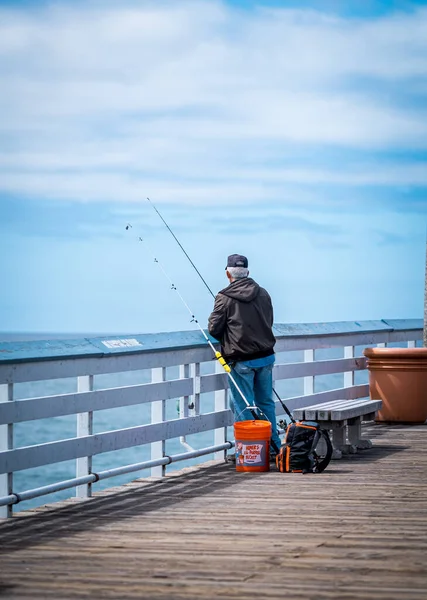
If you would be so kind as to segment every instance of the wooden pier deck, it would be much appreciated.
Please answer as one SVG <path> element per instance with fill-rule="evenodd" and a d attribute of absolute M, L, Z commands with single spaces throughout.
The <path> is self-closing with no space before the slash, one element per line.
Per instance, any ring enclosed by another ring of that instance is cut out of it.
<path fill-rule="evenodd" d="M 238 474 L 231 464 L 216 463 L 183 470 L 160 481 L 142 480 L 98 494 L 91 500 L 82 502 L 70 501 L 24 512 L 0 525 L 0 598 L 26 599 L 43 598 L 197 599 L 210 600 L 221 598 L 351 599 L 420 600 L 427 596 L 427 426 L 387 426 L 372 425 L 368 434 L 374 441 L 374 449 L 334 462 L 323 475 L 283 475 L 275 471 L 263 474 Z"/>

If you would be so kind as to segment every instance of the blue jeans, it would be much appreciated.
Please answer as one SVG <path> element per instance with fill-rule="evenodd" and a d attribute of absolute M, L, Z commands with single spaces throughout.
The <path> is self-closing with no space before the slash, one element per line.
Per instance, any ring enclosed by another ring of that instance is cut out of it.
<path fill-rule="evenodd" d="M 251 406 L 255 405 L 261 410 L 256 413 L 262 418 L 267 418 L 272 424 L 272 432 L 271 441 L 276 445 L 278 450 L 281 445 L 281 441 L 277 432 L 276 416 L 272 390 L 273 386 L 272 375 L 273 364 L 260 367 L 250 367 L 241 362 L 236 362 L 231 373 L 237 385 Z M 231 393 L 230 406 L 234 414 L 235 421 L 253 420 L 252 414 L 231 380 L 230 381 L 230 389 Z"/>

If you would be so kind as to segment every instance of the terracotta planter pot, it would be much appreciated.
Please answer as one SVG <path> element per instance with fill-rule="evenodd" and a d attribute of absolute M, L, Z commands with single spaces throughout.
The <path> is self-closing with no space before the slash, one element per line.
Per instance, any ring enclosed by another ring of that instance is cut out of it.
<path fill-rule="evenodd" d="M 368 348 L 364 350 L 364 354 L 368 359 L 370 394 L 371 399 L 382 399 L 383 407 L 378 413 L 377 421 L 412 423 L 424 423 L 427 418 L 427 348 Z"/>

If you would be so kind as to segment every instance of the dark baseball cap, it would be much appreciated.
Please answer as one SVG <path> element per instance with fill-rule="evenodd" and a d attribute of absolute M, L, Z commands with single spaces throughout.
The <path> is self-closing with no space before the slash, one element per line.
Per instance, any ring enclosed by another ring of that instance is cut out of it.
<path fill-rule="evenodd" d="M 248 268 L 248 260 L 245 256 L 237 254 L 233 254 L 233 255 L 228 256 L 226 269 L 229 267 L 241 267 Z"/>

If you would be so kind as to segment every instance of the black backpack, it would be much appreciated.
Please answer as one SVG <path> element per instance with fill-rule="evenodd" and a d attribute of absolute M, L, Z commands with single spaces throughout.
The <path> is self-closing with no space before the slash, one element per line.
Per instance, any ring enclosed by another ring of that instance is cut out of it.
<path fill-rule="evenodd" d="M 286 432 L 285 441 L 276 457 L 276 465 L 280 472 L 285 473 L 291 472 L 312 473 L 319 473 L 325 470 L 331 460 L 333 448 L 327 431 L 321 428 L 318 423 L 310 421 L 294 421 L 287 426 Z M 325 440 L 326 448 L 325 456 L 321 456 L 315 451 L 321 439 Z"/>
<path fill-rule="evenodd" d="M 275 390 L 273 390 L 283 407 L 291 422 L 286 428 L 285 441 L 276 457 L 276 465 L 280 472 L 285 473 L 291 472 L 312 473 L 320 473 L 326 469 L 332 457 L 333 449 L 331 441 L 327 430 L 321 428 L 319 423 L 310 421 L 296 421 L 287 407 Z M 316 451 L 318 445 L 321 440 L 324 440 L 326 451 L 324 456 L 320 456 Z M 284 422 L 280 420 L 280 425 L 283 426 Z"/>

